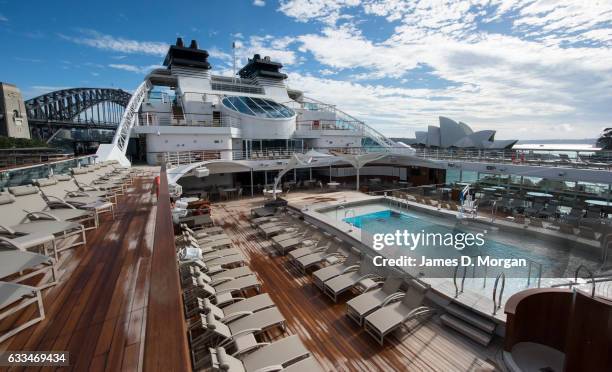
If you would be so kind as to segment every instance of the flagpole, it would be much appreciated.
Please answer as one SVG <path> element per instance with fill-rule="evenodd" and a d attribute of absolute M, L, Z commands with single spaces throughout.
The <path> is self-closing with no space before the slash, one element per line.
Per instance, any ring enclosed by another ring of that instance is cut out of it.
<path fill-rule="evenodd" d="M 232 42 L 233 61 L 233 82 L 235 85 L 236 81 L 236 61 L 235 50 L 236 48 L 235 41 Z"/>

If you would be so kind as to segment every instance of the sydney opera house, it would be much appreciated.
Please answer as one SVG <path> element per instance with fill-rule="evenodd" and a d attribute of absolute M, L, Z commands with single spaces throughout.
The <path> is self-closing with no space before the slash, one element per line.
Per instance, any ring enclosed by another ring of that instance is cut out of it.
<path fill-rule="evenodd" d="M 495 130 L 483 130 L 474 132 L 468 125 L 462 122 L 457 122 L 451 119 L 444 117 L 439 117 L 439 127 L 429 125 L 427 131 L 417 131 L 414 139 L 409 139 L 410 144 L 418 146 L 444 148 L 454 147 L 459 148 L 498 149 L 507 149 L 512 147 L 518 140 L 495 140 Z"/>

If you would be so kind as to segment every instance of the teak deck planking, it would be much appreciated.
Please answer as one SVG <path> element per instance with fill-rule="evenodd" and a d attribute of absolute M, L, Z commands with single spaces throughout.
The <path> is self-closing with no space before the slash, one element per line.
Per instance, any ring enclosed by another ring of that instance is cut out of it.
<path fill-rule="evenodd" d="M 106 216 L 99 229 L 88 232 L 88 243 L 65 252 L 60 259 L 60 284 L 43 291 L 46 317 L 44 321 L 23 331 L 0 345 L 0 350 L 65 350 L 70 352 L 70 367 L 58 368 L 58 370 L 93 371 L 137 371 L 144 370 L 143 366 L 146 354 L 145 343 L 164 343 L 164 338 L 145 338 L 149 314 L 150 288 L 152 281 L 152 257 L 154 253 L 154 236 L 156 221 L 155 195 L 151 193 L 152 178 L 136 178 L 128 193 L 119 200 L 115 221 Z M 180 311 L 176 317 L 169 317 L 162 323 L 168 330 L 159 330 L 155 333 L 176 333 L 176 324 L 184 327 Z M 153 259 L 156 275 L 164 275 L 163 270 L 177 276 L 175 260 L 161 265 Z M 20 320 L 27 318 L 34 309 L 28 309 L 18 314 Z M 176 351 L 186 357 L 186 350 L 180 352 L 180 345 L 176 345 L 174 349 L 164 354 L 169 355 Z M 8 318 L 0 326 L 5 327 L 8 322 L 14 322 L 16 318 Z M 180 301 L 180 291 L 173 294 L 175 302 Z M 165 233 L 173 234 L 171 225 L 165 227 Z M 187 366 L 188 359 L 173 361 Z M 186 344 L 185 333 L 176 336 L 182 338 Z M 41 369 L 31 367 L 24 370 L 32 371 Z M 154 363 L 147 370 L 156 370 Z M 16 372 L 25 368 L 13 368 Z"/>
<path fill-rule="evenodd" d="M 247 220 L 249 208 L 258 205 L 252 199 L 213 205 L 213 216 L 218 225 L 224 225 L 226 232 L 231 238 L 235 246 L 240 247 L 250 260 L 249 265 L 263 283 L 263 291 L 268 292 L 288 322 L 288 333 L 298 334 L 326 371 L 334 371 L 491 371 L 496 369 L 492 361 L 500 345 L 493 345 L 486 349 L 445 328 L 436 321 L 432 320 L 407 332 L 401 331 L 387 339 L 383 348 L 368 334 L 345 315 L 345 303 L 351 296 L 341 296 L 336 304 L 314 285 L 309 275 L 303 275 L 289 263 L 286 258 L 269 254 L 271 242 L 258 235 Z"/>

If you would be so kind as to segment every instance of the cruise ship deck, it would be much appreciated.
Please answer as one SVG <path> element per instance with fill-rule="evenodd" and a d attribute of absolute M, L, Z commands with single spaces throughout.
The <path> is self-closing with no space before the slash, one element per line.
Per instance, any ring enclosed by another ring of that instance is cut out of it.
<path fill-rule="evenodd" d="M 189 370 L 188 348 L 174 248 L 169 203 L 162 198 L 158 206 L 152 189 L 152 178 L 136 178 L 128 193 L 118 203 L 115 220 L 105 218 L 98 229 L 89 232 L 87 245 L 65 251 L 60 260 L 59 283 L 43 292 L 46 315 L 45 320 L 21 332 L 0 345 L 0 350 L 64 350 L 70 353 L 70 370 L 112 371 L 159 370 Z M 382 347 L 346 316 L 344 303 L 334 303 L 316 289 L 309 277 L 300 275 L 287 264 L 286 258 L 269 254 L 270 241 L 258 236 L 246 219 L 251 208 L 262 203 L 261 198 L 247 198 L 233 201 L 213 204 L 212 213 L 215 223 L 225 229 L 235 247 L 240 248 L 248 259 L 248 264 L 263 284 L 263 292 L 269 293 L 288 323 L 287 334 L 297 334 L 325 370 L 349 370 L 353 371 L 394 370 L 494 370 L 502 346 L 493 342 L 486 349 L 431 321 L 395 335 Z M 26 311 L 3 321 L 1 325 L 5 327 L 31 316 L 31 312 Z M 295 193 L 292 197 L 309 197 L 303 193 Z M 162 181 L 162 197 L 165 193 Z"/>
<path fill-rule="evenodd" d="M 170 245 L 164 246 L 163 235 L 172 237 L 172 227 L 168 210 L 168 220 L 161 221 L 152 189 L 152 177 L 135 178 L 127 194 L 119 199 L 114 220 L 107 216 L 96 230 L 87 232 L 87 246 L 80 246 L 63 252 L 58 267 L 59 283 L 42 292 L 46 316 L 44 320 L 0 344 L 0 351 L 69 351 L 70 370 L 113 371 L 136 371 L 152 365 L 181 369 L 188 367 L 184 329 L 181 312 L 178 282 L 164 281 L 167 276 L 176 277 L 176 261 L 162 254 L 175 252 Z M 32 316 L 36 309 L 28 309 L 4 320 L 0 325 L 3 329 Z M 158 350 L 165 350 L 163 356 Z M 158 238 L 154 236 L 157 228 Z M 177 315 L 168 317 L 172 312 Z M 26 370 L 38 370 L 31 367 Z M 164 206 L 169 208 L 169 201 Z"/>

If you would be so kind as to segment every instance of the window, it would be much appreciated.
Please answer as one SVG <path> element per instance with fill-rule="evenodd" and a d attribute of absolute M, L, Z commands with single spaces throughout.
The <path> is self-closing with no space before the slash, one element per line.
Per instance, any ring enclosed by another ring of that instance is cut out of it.
<path fill-rule="evenodd" d="M 240 113 L 252 116 L 267 118 L 291 118 L 295 116 L 295 112 L 289 108 L 283 105 L 268 99 L 246 97 L 244 96 L 230 96 L 232 97 L 227 97 L 222 100 L 223 105 L 227 108 Z"/>

